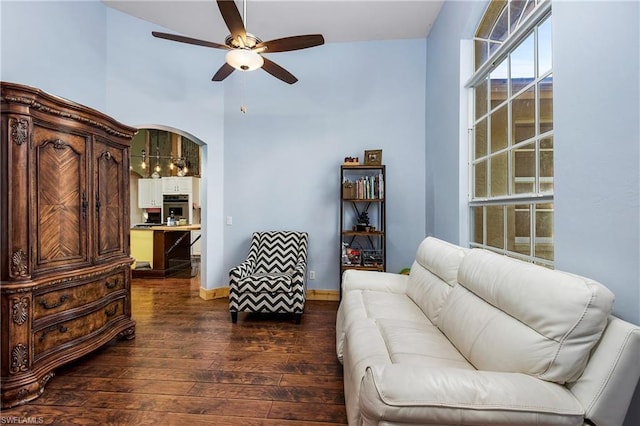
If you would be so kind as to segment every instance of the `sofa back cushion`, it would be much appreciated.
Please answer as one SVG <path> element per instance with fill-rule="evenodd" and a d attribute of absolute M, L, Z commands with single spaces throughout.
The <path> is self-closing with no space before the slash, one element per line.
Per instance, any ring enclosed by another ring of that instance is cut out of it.
<path fill-rule="evenodd" d="M 415 260 L 411 268 L 407 290 L 407 294 L 423 311 L 433 324 L 437 323 L 439 312 L 452 287 L 456 285 L 458 269 L 463 257 L 469 250 L 432 237 L 426 237 L 418 248 Z"/>
<path fill-rule="evenodd" d="M 443 306 L 438 326 L 465 357 L 478 369 L 529 374 L 544 380 L 560 383 L 571 382 L 578 378 L 586 365 L 590 352 L 601 336 L 612 308 L 614 295 L 601 284 L 586 278 L 538 266 L 479 249 L 474 249 L 463 259 L 458 272 L 458 285 L 454 288 Z"/>

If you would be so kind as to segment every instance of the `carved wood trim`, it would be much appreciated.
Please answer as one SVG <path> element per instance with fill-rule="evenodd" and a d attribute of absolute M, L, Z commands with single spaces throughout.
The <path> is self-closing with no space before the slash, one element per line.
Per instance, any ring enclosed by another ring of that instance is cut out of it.
<path fill-rule="evenodd" d="M 76 275 L 53 280 L 40 283 L 29 288 L 18 288 L 14 289 L 10 288 L 2 289 L 4 294 L 10 294 L 30 292 L 40 289 L 43 286 L 48 286 L 83 279 L 98 277 L 104 275 L 108 275 L 115 271 L 130 267 L 130 266 L 134 259 L 130 258 L 127 261 L 116 264 L 109 268 L 89 273 L 81 274 L 80 273 Z"/>
<path fill-rule="evenodd" d="M 28 121 L 24 119 L 20 119 L 10 118 L 11 138 L 14 143 L 19 146 L 27 142 L 28 138 Z"/>
<path fill-rule="evenodd" d="M 12 255 L 11 262 L 11 277 L 26 277 L 28 274 L 28 265 L 27 256 L 25 252 L 21 249 L 17 249 Z"/>
<path fill-rule="evenodd" d="M 88 118 L 81 115 L 75 114 L 65 111 L 58 110 L 42 104 L 34 99 L 20 96 L 14 96 L 6 95 L 1 98 L 8 102 L 22 104 L 46 113 L 60 117 L 78 121 L 100 129 L 111 135 L 128 139 L 132 139 L 135 133 L 124 133 L 104 124 Z"/>
<path fill-rule="evenodd" d="M 12 318 L 14 323 L 18 325 L 23 325 L 28 318 L 28 310 L 30 298 L 22 296 L 24 297 L 17 297 L 12 299 Z"/>
<path fill-rule="evenodd" d="M 12 359 L 10 371 L 12 374 L 23 372 L 28 370 L 28 350 L 26 345 L 20 343 L 14 347 L 11 354 Z"/>
<path fill-rule="evenodd" d="M 129 328 L 124 330 L 118 334 L 118 338 L 127 340 L 131 340 L 135 338 L 135 327 L 131 327 Z"/>
<path fill-rule="evenodd" d="M 54 140 L 50 140 L 46 141 L 44 145 L 45 145 L 52 142 L 54 149 L 58 149 L 58 150 L 67 148 L 69 145 L 65 142 L 60 139 L 56 139 Z"/>

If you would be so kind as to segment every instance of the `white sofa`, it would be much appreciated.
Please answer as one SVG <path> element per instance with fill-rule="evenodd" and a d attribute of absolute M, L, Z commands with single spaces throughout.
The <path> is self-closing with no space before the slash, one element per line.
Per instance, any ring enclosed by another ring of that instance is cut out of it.
<path fill-rule="evenodd" d="M 344 369 L 344 389 L 349 425 L 443 425 L 466 424 L 541 425 L 546 424 L 579 425 L 586 423 L 600 425 L 621 425 L 640 375 L 640 328 L 611 315 L 614 296 L 608 289 L 593 280 L 520 261 L 479 249 L 465 249 L 428 236 L 420 245 L 409 276 L 389 273 L 349 270 L 343 274 L 342 295 L 336 323 L 336 350 Z"/>

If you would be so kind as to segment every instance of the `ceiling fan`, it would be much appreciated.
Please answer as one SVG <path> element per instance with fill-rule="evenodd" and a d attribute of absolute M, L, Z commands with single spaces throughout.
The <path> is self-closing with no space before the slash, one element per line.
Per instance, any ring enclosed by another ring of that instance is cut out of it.
<path fill-rule="evenodd" d="M 256 36 L 246 31 L 245 24 L 233 0 L 217 0 L 220 12 L 230 33 L 225 40 L 225 44 L 217 43 L 174 34 L 153 31 L 152 35 L 159 38 L 201 46 L 228 50 L 225 58 L 226 62 L 220 67 L 213 77 L 211 81 L 222 81 L 235 70 L 249 71 L 261 68 L 273 76 L 289 84 L 295 83 L 298 79 L 288 71 L 279 65 L 263 56 L 262 53 L 273 53 L 304 49 L 324 44 L 324 37 L 320 34 L 302 35 L 280 38 L 264 42 Z M 244 0 L 244 16 L 246 22 L 246 0 Z"/>

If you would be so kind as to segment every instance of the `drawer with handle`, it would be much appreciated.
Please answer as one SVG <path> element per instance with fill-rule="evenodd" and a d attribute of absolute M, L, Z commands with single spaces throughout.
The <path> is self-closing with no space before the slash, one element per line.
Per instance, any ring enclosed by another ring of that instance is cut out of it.
<path fill-rule="evenodd" d="M 125 302 L 125 298 L 119 298 L 106 305 L 100 307 L 81 316 L 57 323 L 45 326 L 33 332 L 34 356 L 37 358 L 61 346 L 80 338 L 91 334 L 105 328 L 109 323 L 124 316 Z"/>
<path fill-rule="evenodd" d="M 83 284 L 59 289 L 40 294 L 34 296 L 34 320 L 53 314 L 82 306 L 98 300 L 114 292 L 125 288 L 128 270 L 121 270 L 117 272 Z"/>

